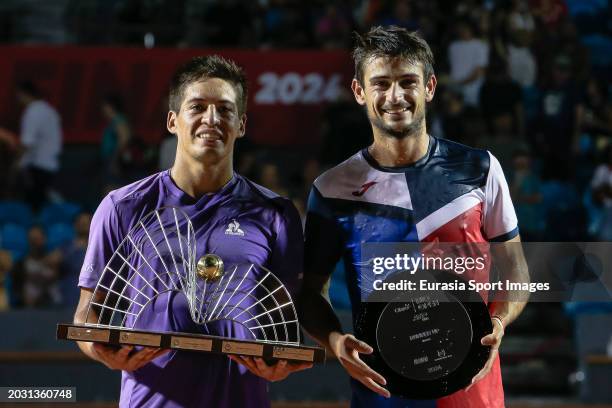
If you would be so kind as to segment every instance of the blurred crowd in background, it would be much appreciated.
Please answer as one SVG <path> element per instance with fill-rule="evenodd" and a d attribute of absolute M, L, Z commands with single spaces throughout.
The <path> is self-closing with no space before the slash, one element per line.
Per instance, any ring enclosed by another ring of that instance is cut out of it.
<path fill-rule="evenodd" d="M 28 1 L 3 1 L 0 8 L 0 42 L 12 44 L 98 45 L 159 47 L 197 47 L 265 49 L 350 49 L 353 30 L 361 31 L 378 24 L 402 26 L 420 32 L 435 52 L 438 89 L 434 100 L 428 107 L 428 133 L 489 150 L 499 158 L 510 186 L 524 241 L 571 241 L 610 240 L 612 236 L 612 75 L 612 8 L 608 1 L 546 0 L 422 0 L 367 0 L 323 1 L 271 0 L 248 1 L 142 0 L 65 0 L 45 2 L 43 7 L 28 7 Z M 34 79 L 17 85 L 16 101 L 23 107 L 19 131 L 0 130 L 0 309 L 75 304 L 75 286 L 87 240 L 89 220 L 100 198 L 109 190 L 172 165 L 177 142 L 171 134 L 158 145 L 143 144 L 133 133 L 120 96 L 110 95 L 100 101 L 100 114 L 107 123 L 96 148 L 95 179 L 76 174 L 66 175 L 74 188 L 96 188 L 96 200 L 66 199 L 56 179 L 66 159 L 58 113 L 39 93 Z M 324 169 L 334 166 L 371 142 L 371 129 L 363 111 L 347 89 L 327 105 L 320 125 L 323 138 L 319 145 L 298 151 L 257 145 L 245 138 L 237 143 L 236 171 L 282 195 L 291 197 L 303 216 L 311 183 Z M 44 145 L 29 142 L 28 133 L 40 126 L 49 135 Z"/>

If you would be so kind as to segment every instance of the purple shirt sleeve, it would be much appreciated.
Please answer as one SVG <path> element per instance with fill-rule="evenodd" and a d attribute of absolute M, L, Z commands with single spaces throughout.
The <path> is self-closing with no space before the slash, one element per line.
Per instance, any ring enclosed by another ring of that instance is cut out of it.
<path fill-rule="evenodd" d="M 80 287 L 94 289 L 106 265 L 114 252 L 118 247 L 121 241 L 122 237 L 119 218 L 113 200 L 109 194 L 102 201 L 98 207 L 92 219 L 89 235 L 88 245 L 80 275 L 78 284 Z"/>
<path fill-rule="evenodd" d="M 278 214 L 275 221 L 276 239 L 273 249 L 270 264 L 270 269 L 281 281 L 286 287 L 292 296 L 295 297 L 300 288 L 303 274 L 303 246 L 304 240 L 301 220 L 298 212 L 294 205 L 288 200 L 283 200 L 284 211 Z"/>

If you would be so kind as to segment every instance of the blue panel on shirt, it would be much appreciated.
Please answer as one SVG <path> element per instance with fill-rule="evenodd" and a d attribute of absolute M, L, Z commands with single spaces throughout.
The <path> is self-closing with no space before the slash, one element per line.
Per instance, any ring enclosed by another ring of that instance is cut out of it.
<path fill-rule="evenodd" d="M 489 153 L 485 150 L 476 149 L 443 139 L 431 138 L 428 152 L 425 157 L 410 166 L 393 168 L 393 172 L 404 172 L 411 196 L 419 200 L 414 210 L 414 219 L 416 224 L 432 213 L 459 197 L 486 184 L 490 163 Z M 371 156 L 366 148 L 362 152 L 364 157 L 372 167 L 389 171 L 389 168 L 381 168 Z"/>

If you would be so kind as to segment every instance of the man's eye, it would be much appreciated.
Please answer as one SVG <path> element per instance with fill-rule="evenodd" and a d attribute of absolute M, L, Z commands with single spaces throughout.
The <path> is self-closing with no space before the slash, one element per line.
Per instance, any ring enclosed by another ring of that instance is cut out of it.
<path fill-rule="evenodd" d="M 413 80 L 408 80 L 410 81 L 404 81 L 402 84 L 403 87 L 412 87 L 417 85 L 417 81 Z"/>
<path fill-rule="evenodd" d="M 202 109 L 201 105 L 196 105 L 198 104 L 190 106 L 190 110 L 195 111 L 201 111 Z"/>

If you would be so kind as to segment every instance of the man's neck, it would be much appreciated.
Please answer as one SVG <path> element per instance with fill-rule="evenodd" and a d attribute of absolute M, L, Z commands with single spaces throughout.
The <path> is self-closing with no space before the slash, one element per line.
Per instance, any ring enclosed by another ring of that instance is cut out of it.
<path fill-rule="evenodd" d="M 212 165 L 199 162 L 193 163 L 187 163 L 177 157 L 176 161 L 170 172 L 171 177 L 177 186 L 186 193 L 192 197 L 196 198 L 208 193 L 213 193 L 218 191 L 231 180 L 233 174 L 231 158 L 228 163 L 221 162 Z"/>
<path fill-rule="evenodd" d="M 425 126 L 417 134 L 406 137 L 402 139 L 398 139 L 393 137 L 378 135 L 375 134 L 374 143 L 368 148 L 371 155 L 376 161 L 380 165 L 384 167 L 400 167 L 409 165 L 414 163 L 426 155 L 429 144 L 429 137 L 427 134 Z"/>

